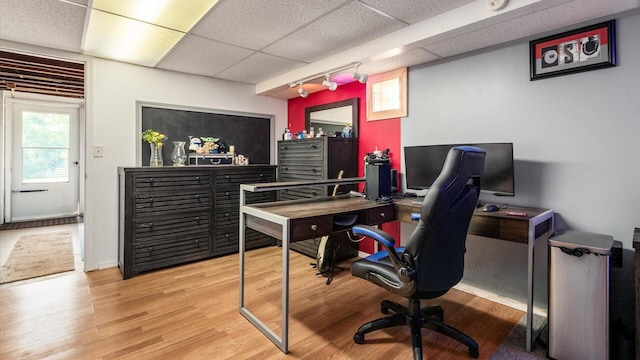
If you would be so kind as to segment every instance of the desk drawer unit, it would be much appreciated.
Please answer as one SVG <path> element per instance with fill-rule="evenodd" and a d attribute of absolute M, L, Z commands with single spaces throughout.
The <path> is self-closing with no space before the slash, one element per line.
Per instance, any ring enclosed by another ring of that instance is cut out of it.
<path fill-rule="evenodd" d="M 278 181 L 297 181 L 318 180 L 336 178 L 341 170 L 345 171 L 343 177 L 357 177 L 357 139 L 321 137 L 319 138 L 278 141 Z M 320 186 L 315 187 L 295 188 L 280 191 L 278 195 L 280 200 L 292 200 L 304 198 L 322 197 L 331 195 L 334 187 Z M 315 259 L 320 238 L 312 238 L 291 243 L 291 249 L 311 257 Z M 346 259 L 357 255 L 357 244 L 350 242 L 341 244 L 338 256 L 339 259 Z M 342 186 L 337 193 L 347 193 L 351 190 L 357 190 L 356 186 Z M 303 236 L 313 236 L 308 233 Z"/>
<path fill-rule="evenodd" d="M 377 208 L 368 210 L 367 214 L 368 224 L 375 225 L 395 220 L 395 204 L 391 204 L 381 209 Z"/>

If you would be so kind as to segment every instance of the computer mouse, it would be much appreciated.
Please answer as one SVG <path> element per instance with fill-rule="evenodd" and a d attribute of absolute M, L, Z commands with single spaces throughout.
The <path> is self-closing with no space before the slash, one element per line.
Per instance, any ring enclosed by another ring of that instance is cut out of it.
<path fill-rule="evenodd" d="M 494 204 L 489 204 L 491 203 L 487 204 L 483 207 L 483 211 L 486 212 L 494 212 L 499 210 L 499 208 Z"/>

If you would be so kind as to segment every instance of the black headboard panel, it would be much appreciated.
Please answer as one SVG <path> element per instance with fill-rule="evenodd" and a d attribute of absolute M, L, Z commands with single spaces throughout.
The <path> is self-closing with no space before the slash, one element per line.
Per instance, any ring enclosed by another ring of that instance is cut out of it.
<path fill-rule="evenodd" d="M 237 154 L 242 154 L 249 158 L 251 164 L 270 164 L 271 139 L 270 128 L 270 119 L 266 118 L 221 114 L 194 111 L 158 108 L 142 106 L 142 131 L 150 128 L 169 137 L 163 149 L 163 161 L 165 166 L 172 166 L 171 153 L 173 149 L 172 141 L 186 141 L 185 149 L 188 153 L 189 136 L 199 137 L 206 136 L 215 137 L 223 139 L 227 146 L 234 145 Z M 141 139 L 142 145 L 142 165 L 148 165 L 150 156 L 149 145 Z"/>

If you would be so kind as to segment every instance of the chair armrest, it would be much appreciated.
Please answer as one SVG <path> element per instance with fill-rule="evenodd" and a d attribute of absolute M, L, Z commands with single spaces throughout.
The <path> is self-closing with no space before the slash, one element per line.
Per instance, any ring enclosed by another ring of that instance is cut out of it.
<path fill-rule="evenodd" d="M 405 267 L 406 266 L 401 259 L 396 251 L 394 247 L 395 243 L 393 237 L 387 233 L 377 228 L 371 226 L 365 225 L 357 225 L 352 228 L 352 232 L 356 235 L 363 235 L 371 238 L 382 245 L 387 252 L 392 263 L 394 268 L 397 271 Z"/>
<path fill-rule="evenodd" d="M 395 240 L 387 233 L 377 228 L 371 226 L 365 225 L 357 225 L 352 228 L 352 232 L 357 235 L 363 235 L 371 238 L 380 243 L 386 247 L 393 248 L 395 244 Z"/>

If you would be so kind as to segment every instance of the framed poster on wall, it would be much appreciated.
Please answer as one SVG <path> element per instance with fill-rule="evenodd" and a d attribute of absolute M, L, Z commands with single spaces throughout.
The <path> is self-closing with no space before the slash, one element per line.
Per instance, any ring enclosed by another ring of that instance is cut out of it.
<path fill-rule="evenodd" d="M 530 42 L 530 80 L 534 80 L 573 73 L 615 66 L 616 62 L 615 29 L 615 20 L 609 21 L 535 40 Z"/>

